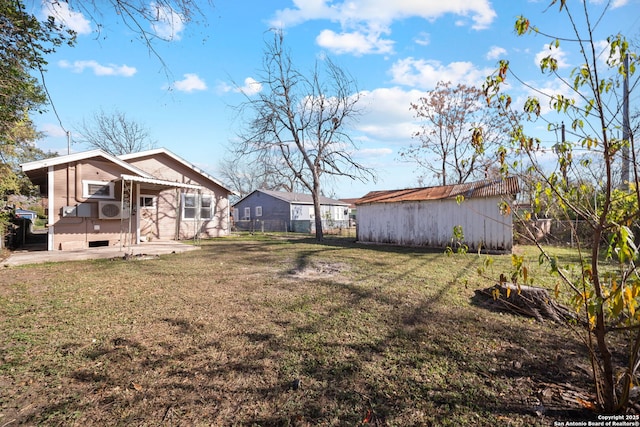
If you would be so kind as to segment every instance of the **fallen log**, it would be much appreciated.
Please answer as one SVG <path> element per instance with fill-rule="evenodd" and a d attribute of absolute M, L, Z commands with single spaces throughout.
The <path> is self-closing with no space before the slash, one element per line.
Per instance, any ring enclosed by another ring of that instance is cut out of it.
<path fill-rule="evenodd" d="M 546 319 L 560 323 L 576 319 L 575 313 L 566 307 L 556 302 L 550 297 L 549 293 L 546 289 L 528 286 L 520 286 L 510 283 L 497 284 L 492 287 L 475 291 L 474 301 L 477 305 L 496 310 L 503 311 L 534 318 L 541 323 Z"/>

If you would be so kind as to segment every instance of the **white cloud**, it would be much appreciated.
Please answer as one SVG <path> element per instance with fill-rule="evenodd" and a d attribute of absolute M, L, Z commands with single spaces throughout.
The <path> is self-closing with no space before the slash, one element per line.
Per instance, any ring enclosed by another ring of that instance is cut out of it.
<path fill-rule="evenodd" d="M 611 8 L 614 9 L 627 5 L 628 1 L 629 0 L 614 0 L 612 3 Z"/>
<path fill-rule="evenodd" d="M 237 90 L 247 95 L 251 95 L 256 94 L 262 91 L 262 84 L 251 77 L 247 77 L 244 81 L 244 86 L 237 88 Z"/>
<path fill-rule="evenodd" d="M 43 16 L 52 16 L 64 24 L 65 26 L 79 34 L 88 34 L 92 32 L 90 21 L 86 19 L 82 13 L 73 11 L 69 9 L 69 5 L 65 2 L 47 0 L 42 3 L 41 12 Z"/>
<path fill-rule="evenodd" d="M 423 46 L 425 46 L 429 45 L 431 41 L 430 38 L 430 34 L 425 32 L 421 32 L 414 40 L 416 44 Z"/>
<path fill-rule="evenodd" d="M 150 6 L 153 16 L 155 16 L 156 20 L 151 22 L 151 26 L 156 35 L 161 38 L 167 40 L 181 40 L 181 33 L 184 29 L 185 25 L 185 20 L 183 16 L 173 10 L 170 6 L 153 2 L 151 2 Z"/>
<path fill-rule="evenodd" d="M 506 55 L 507 51 L 503 48 L 498 46 L 492 46 L 489 51 L 488 53 L 487 51 L 486 58 L 489 60 L 494 60 Z"/>
<path fill-rule="evenodd" d="M 218 92 L 223 93 L 233 92 L 242 93 L 249 96 L 256 94 L 262 91 L 262 84 L 251 77 L 247 77 L 244 81 L 244 86 L 232 85 L 223 82 L 219 83 L 217 87 Z"/>
<path fill-rule="evenodd" d="M 493 70 L 487 69 L 478 69 L 470 62 L 454 62 L 444 65 L 439 61 L 416 59 L 409 57 L 395 62 L 390 69 L 392 76 L 392 82 L 399 84 L 429 90 L 434 89 L 438 81 L 449 81 L 455 84 L 463 84 L 479 87 Z"/>
<path fill-rule="evenodd" d="M 67 135 L 65 131 L 60 125 L 51 123 L 45 123 L 39 126 L 39 130 L 46 134 L 49 137 L 64 137 Z"/>
<path fill-rule="evenodd" d="M 367 148 L 358 150 L 357 155 L 361 158 L 377 158 L 389 155 L 393 153 L 393 150 L 389 148 L 384 147 L 382 148 Z"/>
<path fill-rule="evenodd" d="M 545 58 L 549 56 L 555 59 L 557 63 L 558 68 L 566 68 L 570 66 L 566 60 L 566 53 L 561 47 L 557 47 L 552 44 L 543 45 L 543 49 L 535 56 L 535 62 L 537 66 L 540 66 L 540 62 Z"/>
<path fill-rule="evenodd" d="M 316 41 L 319 46 L 330 50 L 338 54 L 351 53 L 357 56 L 374 53 L 392 53 L 394 41 L 381 39 L 380 34 L 376 34 L 371 32 L 367 34 L 360 32 L 342 33 L 338 34 L 330 30 L 324 30 L 317 36 Z"/>
<path fill-rule="evenodd" d="M 497 16 L 488 0 L 416 1 L 408 0 L 394 1 L 372 0 L 348 0 L 342 2 L 327 0 L 294 0 L 295 8 L 288 8 L 277 11 L 271 23 L 277 27 L 293 26 L 309 20 L 330 20 L 338 22 L 346 26 L 363 22 L 380 24 L 387 26 L 394 21 L 411 17 L 416 17 L 431 20 L 438 18 L 446 14 L 453 14 L 467 18 L 471 18 L 473 29 L 483 29 L 488 27 Z"/>
<path fill-rule="evenodd" d="M 323 30 L 316 40 L 323 43 L 323 47 L 330 48 L 337 52 L 362 54 L 367 53 L 389 53 L 393 42 L 379 38 L 381 34 L 390 34 L 391 25 L 394 21 L 414 17 L 432 21 L 447 14 L 452 14 L 459 17 L 457 25 L 468 25 L 477 30 L 485 29 L 489 27 L 497 15 L 489 0 L 463 0 L 429 1 L 405 0 L 396 1 L 380 0 L 346 0 L 342 1 L 322 0 L 294 0 L 295 7 L 278 10 L 270 22 L 273 27 L 282 28 L 298 25 L 304 22 L 314 20 L 324 20 L 339 23 L 342 30 L 340 34 L 330 30 Z"/>
<path fill-rule="evenodd" d="M 130 77 L 136 74 L 137 70 L 136 68 L 125 65 L 117 65 L 113 64 L 103 65 L 94 60 L 86 60 L 70 62 L 65 60 L 62 60 L 57 63 L 62 68 L 68 68 L 77 73 L 82 73 L 87 68 L 92 69 L 95 75 L 100 76 L 119 76 Z"/>
<path fill-rule="evenodd" d="M 184 79 L 174 82 L 173 86 L 176 90 L 184 92 L 189 92 L 206 90 L 207 86 L 205 82 L 196 74 L 188 73 L 183 75 Z"/>
<path fill-rule="evenodd" d="M 380 88 L 370 91 L 361 92 L 362 98 L 360 102 L 364 110 L 355 127 L 357 131 L 367 136 L 368 140 L 386 141 L 401 145 L 409 142 L 412 136 L 419 128 L 410 109 L 410 104 L 417 101 L 425 93 L 414 89 L 408 91 L 398 87 Z"/>

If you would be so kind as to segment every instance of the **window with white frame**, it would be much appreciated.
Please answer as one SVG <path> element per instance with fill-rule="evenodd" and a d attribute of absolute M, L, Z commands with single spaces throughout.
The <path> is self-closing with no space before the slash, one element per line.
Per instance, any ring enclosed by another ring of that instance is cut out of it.
<path fill-rule="evenodd" d="M 243 219 L 245 220 L 249 220 L 251 217 L 251 213 L 250 215 L 251 209 L 250 207 L 245 207 L 244 210 L 244 214 Z"/>
<path fill-rule="evenodd" d="M 239 216 L 239 209 L 237 208 L 233 208 L 233 218 L 236 222 L 237 221 L 240 219 Z"/>
<path fill-rule="evenodd" d="M 262 215 L 262 207 L 260 206 L 256 206 L 255 209 L 255 216 L 257 217 L 261 217 Z"/>
<path fill-rule="evenodd" d="M 114 199 L 115 197 L 114 183 L 107 181 L 100 181 L 82 180 L 83 190 L 83 197 L 88 198 L 93 198 Z"/>
<path fill-rule="evenodd" d="M 205 195 L 207 194 L 201 196 L 200 203 L 200 218 L 204 220 L 209 220 L 213 218 L 213 199 L 211 195 Z"/>
<path fill-rule="evenodd" d="M 193 193 L 184 193 L 182 196 L 182 218 L 186 220 L 193 220 L 197 219 L 208 220 L 212 219 L 214 210 L 213 201 L 213 197 L 210 195 L 200 195 Z M 199 212 L 199 217 L 196 216 Z"/>
<path fill-rule="evenodd" d="M 157 204 L 157 196 L 149 195 L 140 195 L 139 202 L 139 206 L 140 208 L 151 209 L 156 208 Z"/>
<path fill-rule="evenodd" d="M 197 194 L 190 194 L 186 193 L 182 195 L 182 219 L 196 219 L 197 207 Z"/>

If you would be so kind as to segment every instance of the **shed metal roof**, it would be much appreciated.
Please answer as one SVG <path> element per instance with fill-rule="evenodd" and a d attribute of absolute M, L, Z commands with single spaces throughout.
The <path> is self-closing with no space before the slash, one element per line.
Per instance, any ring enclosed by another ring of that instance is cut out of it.
<path fill-rule="evenodd" d="M 519 191 L 519 186 L 517 177 L 509 177 L 504 179 L 479 181 L 475 182 L 443 186 L 403 189 L 399 190 L 373 191 L 368 193 L 357 201 L 356 205 L 371 203 L 390 203 L 408 201 L 421 201 L 447 199 L 463 195 L 465 199 L 474 198 L 491 197 L 503 195 L 516 195 Z"/>

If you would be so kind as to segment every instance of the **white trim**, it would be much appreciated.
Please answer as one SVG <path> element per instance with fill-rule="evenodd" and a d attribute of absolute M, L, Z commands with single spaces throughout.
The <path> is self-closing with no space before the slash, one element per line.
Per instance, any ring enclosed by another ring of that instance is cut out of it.
<path fill-rule="evenodd" d="M 157 195 L 147 194 L 140 193 L 139 189 L 139 185 L 138 188 L 138 194 L 137 198 L 138 202 L 138 209 L 149 209 L 147 210 L 157 209 L 157 203 L 158 197 Z M 151 206 L 144 206 L 140 203 L 142 198 L 143 199 L 147 199 L 148 198 L 152 199 L 152 203 Z"/>
<path fill-rule="evenodd" d="M 183 188 L 195 190 L 201 190 L 204 188 L 202 186 L 177 182 L 158 179 L 154 178 L 144 177 L 135 176 L 126 174 L 122 174 L 120 179 L 141 183 L 154 184 L 156 185 L 172 187 Z"/>
<path fill-rule="evenodd" d="M 135 153 L 124 154 L 117 157 L 120 159 L 126 161 L 137 158 L 148 156 L 153 156 L 157 154 L 164 154 L 170 157 L 174 160 L 180 163 L 196 172 L 232 194 L 238 194 L 212 176 L 201 169 L 168 150 L 164 148 L 159 148 Z"/>
<path fill-rule="evenodd" d="M 82 187 L 83 197 L 86 198 L 107 199 L 111 200 L 115 199 L 115 183 L 111 181 L 90 180 L 86 180 L 82 179 Z M 108 187 L 109 193 L 108 195 L 100 195 L 89 192 L 89 185 L 98 185 L 104 187 Z"/>
<path fill-rule="evenodd" d="M 77 153 L 24 163 L 20 165 L 23 172 L 26 172 L 52 166 L 70 163 L 97 157 L 101 157 L 106 159 L 139 176 L 153 178 L 150 174 L 124 161 L 101 150 L 91 150 Z"/>
<path fill-rule="evenodd" d="M 48 199 L 48 214 L 47 221 L 48 225 L 47 242 L 47 250 L 50 251 L 54 250 L 54 223 L 52 216 L 57 213 L 54 212 L 55 180 L 55 175 L 54 166 L 49 166 L 47 174 L 48 174 L 48 187 L 47 191 Z"/>

